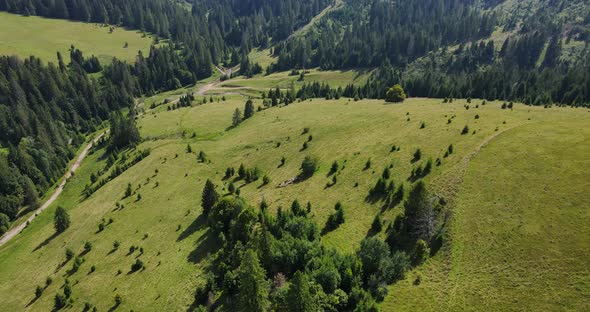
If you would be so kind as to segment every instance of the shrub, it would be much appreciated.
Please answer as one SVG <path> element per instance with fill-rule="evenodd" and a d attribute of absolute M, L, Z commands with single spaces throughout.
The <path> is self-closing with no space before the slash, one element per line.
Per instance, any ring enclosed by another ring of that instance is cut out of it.
<path fill-rule="evenodd" d="M 96 271 L 96 266 L 94 265 L 92 265 L 90 271 L 92 273 Z"/>
<path fill-rule="evenodd" d="M 318 170 L 319 166 L 319 162 L 317 158 L 312 156 L 306 156 L 303 161 L 300 168 L 301 170 L 300 177 L 305 179 L 311 177 Z"/>
<path fill-rule="evenodd" d="M 122 303 L 122 297 L 118 294 L 116 294 L 114 299 L 115 301 L 115 305 L 118 306 Z"/>
<path fill-rule="evenodd" d="M 47 286 L 45 287 L 47 287 L 52 284 L 52 279 L 51 277 L 47 277 L 45 285 Z"/>
<path fill-rule="evenodd" d="M 120 245 L 120 242 L 116 240 L 115 240 L 113 244 L 113 249 L 118 249 Z"/>
<path fill-rule="evenodd" d="M 479 114 L 476 114 L 475 117 L 475 119 L 479 119 L 480 118 Z"/>
<path fill-rule="evenodd" d="M 136 261 L 133 265 L 132 263 L 131 270 L 133 272 L 135 272 L 145 268 L 144 264 L 140 259 L 136 259 Z"/>
<path fill-rule="evenodd" d="M 335 212 L 328 217 L 324 230 L 324 232 L 327 232 L 332 231 L 336 229 L 342 224 L 345 222 L 344 209 L 341 203 L 337 202 L 335 206 Z"/>
<path fill-rule="evenodd" d="M 67 248 L 65 252 L 66 260 L 67 261 L 68 261 L 73 258 L 74 254 L 75 253 L 71 250 L 73 249 Z"/>
<path fill-rule="evenodd" d="M 301 151 L 302 149 L 302 151 L 307 149 L 308 147 L 308 142 L 304 142 Z"/>
<path fill-rule="evenodd" d="M 207 159 L 206 156 L 205 152 L 201 150 L 198 155 L 198 161 L 202 163 L 206 162 Z"/>
<path fill-rule="evenodd" d="M 329 172 L 329 175 L 333 174 L 337 172 L 339 168 L 338 162 L 336 161 L 334 161 Z"/>
<path fill-rule="evenodd" d="M 430 250 L 429 249 L 425 241 L 421 239 L 419 239 L 416 243 L 414 248 L 413 257 L 413 261 L 415 265 L 418 265 L 422 263 L 428 258 Z"/>
<path fill-rule="evenodd" d="M 59 310 L 66 306 L 67 303 L 67 299 L 64 295 L 60 294 L 56 294 L 54 298 L 54 308 L 55 310 Z"/>
<path fill-rule="evenodd" d="M 420 129 L 424 129 L 425 127 L 425 122 L 421 122 Z"/>
<path fill-rule="evenodd" d="M 263 178 L 263 185 L 268 185 L 270 182 L 270 178 L 266 175 L 264 175 Z"/>
<path fill-rule="evenodd" d="M 286 158 L 283 156 L 281 159 L 280 163 L 280 167 L 284 166 L 286 162 Z"/>
<path fill-rule="evenodd" d="M 192 151 L 192 148 L 190 144 L 187 144 L 186 148 L 186 152 L 188 153 L 192 153 L 193 149 Z"/>
<path fill-rule="evenodd" d="M 469 133 L 469 127 L 466 125 L 463 129 L 461 133 L 461 135 L 465 135 Z"/>
<path fill-rule="evenodd" d="M 77 272 L 79 268 L 84 261 L 84 259 L 79 257 L 76 257 L 73 262 L 71 272 Z"/>
<path fill-rule="evenodd" d="M 396 84 L 389 89 L 387 90 L 385 98 L 386 102 L 402 102 L 406 99 L 406 95 L 401 85 L 400 84 Z"/>
<path fill-rule="evenodd" d="M 365 165 L 364 170 L 367 170 L 371 168 L 372 163 L 370 158 L 366 161 Z"/>
<path fill-rule="evenodd" d="M 415 162 L 420 160 L 422 156 L 422 153 L 420 148 L 419 148 L 414 152 L 412 162 Z"/>
<path fill-rule="evenodd" d="M 66 279 L 66 284 L 65 282 L 63 289 L 64 287 L 64 294 L 65 298 L 70 298 L 72 293 L 72 291 L 71 286 L 67 280 Z"/>
<path fill-rule="evenodd" d="M 132 188 L 131 183 L 128 183 L 124 196 L 124 198 L 126 198 L 132 195 Z"/>
<path fill-rule="evenodd" d="M 44 290 L 44 288 L 40 286 L 37 286 L 35 290 L 35 297 L 38 298 L 41 296 Z"/>

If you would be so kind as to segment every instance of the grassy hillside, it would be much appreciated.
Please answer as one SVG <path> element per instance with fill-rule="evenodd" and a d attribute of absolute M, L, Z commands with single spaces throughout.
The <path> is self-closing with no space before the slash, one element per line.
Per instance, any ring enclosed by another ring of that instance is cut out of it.
<path fill-rule="evenodd" d="M 233 88 L 250 88 L 255 90 L 266 91 L 270 88 L 278 87 L 282 89 L 288 89 L 293 86 L 297 91 L 303 84 L 316 82 L 323 83 L 329 83 L 331 87 L 335 88 L 340 87 L 344 88 L 349 84 L 361 85 L 365 83 L 369 75 L 368 71 L 357 70 L 337 71 L 323 71 L 316 69 L 312 69 L 306 74 L 303 81 L 299 81 L 299 75 L 290 75 L 290 72 L 281 72 L 275 73 L 265 76 L 257 76 L 253 78 L 249 78 L 241 77 L 222 83 L 220 87 Z"/>
<path fill-rule="evenodd" d="M 85 56 L 96 55 L 102 63 L 109 63 L 113 57 L 132 62 L 140 49 L 147 54 L 152 40 L 149 36 L 143 37 L 139 32 L 126 30 L 118 27 L 110 34 L 109 27 L 91 23 L 85 23 L 43 18 L 34 16 L 26 17 L 0 11 L 0 54 L 5 55 L 18 55 L 23 58 L 33 55 L 47 61 L 57 62 L 56 52 L 60 51 L 65 61 L 69 63 L 69 49 L 72 44 L 83 52 Z M 128 47 L 124 48 L 126 42 Z"/>
<path fill-rule="evenodd" d="M 566 126 L 574 128 L 589 121 L 590 113 L 578 109 L 529 107 L 517 104 L 513 110 L 502 110 L 498 102 L 476 107 L 481 101 L 474 101 L 467 110 L 465 100 L 446 105 L 435 99 L 411 99 L 400 105 L 388 105 L 376 100 L 354 102 L 346 99 L 332 101 L 314 100 L 259 112 L 236 128 L 230 129 L 232 112 L 236 107 L 243 108 L 245 98 L 233 94 L 228 100 L 170 111 L 164 105 L 140 117 L 139 126 L 145 141 L 137 150 L 150 148 L 152 154 L 84 200 L 80 195 L 91 174 L 106 164 L 99 149 L 86 160 L 57 203 L 33 222 L 25 231 L 0 249 L 0 305 L 10 310 L 48 310 L 67 277 L 73 289 L 73 310 L 81 310 L 86 301 L 103 311 L 113 307 L 115 294 L 124 298 L 120 310 L 184 310 L 192 304 L 194 287 L 202 280 L 203 269 L 216 243 L 201 218 L 200 195 L 205 180 L 210 177 L 221 189 L 228 185 L 222 178 L 228 166 L 259 167 L 272 181 L 264 187 L 261 180 L 248 184 L 238 183 L 242 197 L 255 206 L 265 197 L 272 211 L 289 205 L 296 198 L 303 202 L 311 201 L 313 218 L 322 226 L 338 200 L 345 206 L 346 223 L 324 237 L 325 244 L 352 253 L 367 234 L 374 216 L 381 211 L 380 205 L 366 202 L 365 197 L 385 167 L 393 164 L 392 174 L 396 183 L 410 187 L 408 179 L 412 167 L 425 162 L 427 158 L 441 158 L 442 163 L 425 180 L 436 185 L 437 177 L 452 172 L 485 141 L 506 129 L 513 129 L 502 134 L 473 159 L 457 202 L 457 218 L 453 228 L 452 269 L 438 276 L 452 278 L 457 287 L 453 301 L 447 307 L 453 309 L 479 300 L 478 286 L 491 286 L 494 269 L 483 270 L 484 254 L 501 264 L 507 251 L 505 238 L 512 239 L 517 250 L 524 249 L 514 270 L 523 274 L 522 283 L 540 281 L 536 266 L 523 265 L 554 244 L 548 236 L 543 237 L 543 245 L 531 245 L 529 238 L 520 223 L 532 221 L 534 238 L 541 239 L 545 215 L 527 212 L 528 207 L 539 209 L 548 198 L 529 199 L 517 191 L 509 198 L 504 192 L 520 189 L 527 192 L 553 173 L 525 169 L 542 161 L 556 161 L 546 149 L 554 152 L 562 149 L 553 140 L 572 146 L 582 137 L 579 132 L 559 129 Z M 411 277 L 392 288 L 383 308 L 408 306 L 426 294 L 440 294 L 439 285 L 425 272 L 445 269 L 442 252 L 420 269 L 424 281 L 419 287 L 411 286 Z M 551 219 L 557 236 L 567 238 L 559 225 L 585 221 L 582 203 L 588 197 L 580 191 L 588 176 L 572 171 L 570 177 L 580 183 L 569 184 L 547 181 L 543 188 L 560 187 L 572 197 L 568 206 L 552 205 L 545 213 L 550 214 L 554 209 L 572 207 L 571 215 Z M 296 175 L 304 155 L 316 155 L 320 160 L 320 170 L 309 180 L 282 188 L 278 184 Z M 558 251 L 580 256 L 563 274 L 578 273 L 588 258 L 580 248 L 587 231 Z M 54 237 L 52 218 L 57 204 L 66 207 L 72 216 L 72 225 L 64 234 Z M 64 263 L 66 247 L 80 255 L 86 240 L 94 245 L 77 272 L 70 272 L 73 260 Z M 532 151 L 539 150 L 538 159 L 529 163 L 513 153 L 530 154 L 523 146 L 538 131 L 553 133 L 546 142 L 535 139 Z M 513 199 L 519 199 L 518 217 L 498 226 Z M 327 187 L 331 179 L 327 174 L 333 161 L 338 161 L 342 168 L 337 174 L 337 184 Z M 54 280 L 38 300 L 34 300 L 35 286 L 44 284 L 48 275 Z M 527 294 L 519 288 L 505 287 L 498 299 Z M 130 268 L 137 258 L 145 262 L 146 270 L 131 274 Z M 506 164 L 532 177 L 526 184 L 520 175 L 509 175 Z M 493 179 L 480 181 L 486 166 L 496 166 Z M 566 160 L 577 161 L 589 146 L 568 153 Z M 388 222 L 401 211 L 399 206 L 381 213 Z M 418 163 L 410 164 L 415 148 L 421 148 L 424 156 Z M 577 280 L 582 291 L 570 293 L 580 301 L 588 280 Z M 456 152 L 446 159 L 441 157 L 449 144 L 454 144 Z M 135 194 L 122 200 L 127 183 L 131 184 Z M 473 203 L 497 202 L 492 211 Z M 208 155 L 205 163 L 198 162 L 196 154 L 202 150 Z M 481 226 L 473 221 L 474 215 L 486 215 Z M 519 136 L 510 135 L 519 129 L 532 129 Z M 577 167 L 567 166 L 571 170 L 590 167 L 586 161 Z M 471 130 L 467 136 L 459 134 L 466 124 Z M 98 226 L 103 218 L 108 225 L 99 233 Z M 399 146 L 401 151 L 390 153 L 392 144 Z M 130 246 L 142 247 L 143 251 L 129 251 Z M 433 307 L 440 303 L 431 298 L 427 302 Z M 306 150 L 301 147 L 312 135 Z M 187 144 L 191 145 L 193 153 L 186 153 Z M 120 242 L 118 249 L 112 248 L 115 240 Z M 285 166 L 279 166 L 282 157 L 286 158 Z M 129 159 L 138 151 L 128 151 Z M 504 286 L 514 281 L 506 277 Z M 369 158 L 372 167 L 364 169 Z M 309 133 L 302 135 L 303 128 L 309 128 Z M 548 252 L 547 259 L 557 258 Z M 261 100 L 255 100 L 255 106 L 261 105 Z M 551 265 L 550 260 L 538 265 Z M 125 208 L 117 208 L 117 201 Z"/>
<path fill-rule="evenodd" d="M 590 163 L 586 156 L 590 151 L 588 121 L 589 111 L 579 111 L 580 119 L 545 121 L 516 127 L 498 136 L 469 162 L 456 200 L 450 236 L 450 248 L 436 256 L 427 264 L 390 289 L 391 293 L 384 304 L 384 308 L 411 311 L 416 309 L 433 311 L 488 310 L 507 310 L 580 311 L 589 309 L 590 282 L 588 268 L 590 258 L 587 243 L 590 239 L 590 232 L 586 225 L 590 220 L 589 171 Z M 418 276 L 422 282 L 418 285 L 414 284 Z"/>

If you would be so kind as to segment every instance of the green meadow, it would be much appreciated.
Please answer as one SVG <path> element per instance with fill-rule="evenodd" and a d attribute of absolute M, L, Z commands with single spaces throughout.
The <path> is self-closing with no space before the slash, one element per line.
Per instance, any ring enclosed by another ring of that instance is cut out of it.
<path fill-rule="evenodd" d="M 59 200 L 13 240 L 0 248 L 0 305 L 10 310 L 51 310 L 53 297 L 68 278 L 73 290 L 73 310 L 81 310 L 87 301 L 102 311 L 112 308 L 115 294 L 124 298 L 119 310 L 179 311 L 191 307 L 195 286 L 203 281 L 204 269 L 219 242 L 209 234 L 200 207 L 201 192 L 206 178 L 211 178 L 223 194 L 229 182 L 223 179 L 226 167 L 258 167 L 272 182 L 238 183 L 243 199 L 255 206 L 264 198 L 272 211 L 289 207 L 293 199 L 313 204 L 312 215 L 321 228 L 338 200 L 344 205 L 346 222 L 323 238 L 324 246 L 353 253 L 368 233 L 375 214 L 381 213 L 387 223 L 402 211 L 401 205 L 384 211 L 379 203 L 369 203 L 364 199 L 385 168 L 390 166 L 395 183 L 409 189 L 411 168 L 440 157 L 441 162 L 425 180 L 433 192 L 455 187 L 459 190 L 451 204 L 452 222 L 447 243 L 429 262 L 408 273 L 407 278 L 390 287 L 389 295 L 381 307 L 386 311 L 401 309 L 462 310 L 474 307 L 507 309 L 516 303 L 524 309 L 540 306 L 549 309 L 587 309 L 589 252 L 583 247 L 590 234 L 584 226 L 589 220 L 587 187 L 589 179 L 588 132 L 582 127 L 590 121 L 588 109 L 530 107 L 516 103 L 513 110 L 500 108 L 502 103 L 458 100 L 448 105 L 437 99 L 410 99 L 401 104 L 387 104 L 379 100 L 314 100 L 261 110 L 235 128 L 230 128 L 234 108 L 243 109 L 246 97 L 229 94 L 226 99 L 200 105 L 198 96 L 192 107 L 167 111 L 168 103 L 141 115 L 137 121 L 144 141 L 136 150 L 125 151 L 130 160 L 139 150 L 150 149 L 151 154 L 84 200 L 81 194 L 91 175 L 106 165 L 102 149 L 95 150 L 68 184 Z M 320 170 L 309 180 L 283 187 L 277 185 L 297 175 L 302 160 L 307 154 L 319 157 Z M 53 237 L 53 213 L 59 204 L 71 214 L 72 225 L 64 234 Z M 92 243 L 92 250 L 82 255 L 85 260 L 76 273 L 71 271 L 73 260 L 64 262 L 67 247 L 81 255 L 85 241 Z M 335 186 L 327 175 L 334 160 L 341 165 Z M 48 276 L 54 280 L 35 301 L 35 286 L 43 286 Z M 139 258 L 145 263 L 145 271 L 131 272 L 130 267 Z M 424 155 L 418 163 L 411 163 L 412 154 L 419 147 Z M 127 184 L 132 184 L 133 196 L 123 198 Z M 450 143 L 455 147 L 455 153 L 442 157 Z M 159 102 L 175 93 L 144 101 Z M 201 163 L 196 156 L 202 150 L 207 160 Z M 466 124 L 470 130 L 465 136 L 460 133 Z M 255 107 L 262 106 L 262 99 L 254 99 Z M 460 173 L 462 179 L 445 179 Z M 104 231 L 97 229 L 104 218 Z M 401 148 L 391 153 L 391 145 Z M 414 283 L 419 274 L 422 283 Z M 142 249 L 130 251 L 131 245 Z M 287 162 L 280 166 L 282 156 Z"/>
<path fill-rule="evenodd" d="M 590 276 L 588 269 L 590 253 L 587 247 L 590 235 L 587 225 L 590 221 L 590 196 L 587 191 L 590 186 L 590 161 L 587 156 L 590 151 L 590 132 L 587 128 L 590 111 L 568 108 L 572 118 L 564 118 L 554 111 L 536 122 L 523 124 L 501 134 L 484 148 L 467 164 L 463 182 L 460 186 L 453 211 L 448 244 L 440 253 L 390 289 L 391 294 L 383 304 L 384 309 L 438 311 L 507 310 L 570 311 L 589 310 Z"/>
<path fill-rule="evenodd" d="M 229 81 L 224 82 L 219 86 L 229 88 L 249 88 L 261 91 L 268 91 L 269 88 L 274 88 L 278 87 L 282 89 L 288 89 L 293 88 L 297 90 L 304 84 L 317 82 L 321 84 L 327 83 L 334 88 L 341 87 L 343 88 L 350 84 L 361 85 L 368 79 L 370 72 L 362 70 L 332 71 L 324 71 L 317 69 L 306 70 L 304 81 L 299 81 L 299 75 L 293 75 L 289 72 L 280 72 L 267 75 L 260 75 L 252 78 L 238 77 Z"/>
<path fill-rule="evenodd" d="M 144 36 L 139 32 L 117 27 L 110 34 L 110 27 L 93 23 L 86 23 L 44 18 L 35 16 L 27 17 L 0 11 L 0 55 L 17 55 L 24 59 L 32 55 L 40 58 L 44 61 L 58 63 L 56 54 L 59 50 L 67 63 L 69 59 L 69 49 L 72 44 L 83 52 L 85 56 L 95 55 L 103 63 L 109 63 L 113 57 L 131 62 L 135 60 L 136 55 L 140 50 L 145 54 L 149 52 L 149 48 L 153 41 L 152 36 Z"/>

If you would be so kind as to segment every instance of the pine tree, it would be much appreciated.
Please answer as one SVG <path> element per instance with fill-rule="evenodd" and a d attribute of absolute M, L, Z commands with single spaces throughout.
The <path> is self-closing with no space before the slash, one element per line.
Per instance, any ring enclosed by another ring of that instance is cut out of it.
<path fill-rule="evenodd" d="M 244 120 L 249 118 L 253 116 L 255 111 L 254 108 L 253 101 L 250 99 L 248 99 L 245 105 L 244 112 Z"/>
<path fill-rule="evenodd" d="M 269 291 L 269 284 L 266 278 L 266 273 L 264 269 L 261 265 L 256 252 L 252 250 L 246 250 L 243 255 L 241 263 L 237 270 L 237 275 L 239 283 L 238 290 L 238 306 L 240 311 L 266 311 L 270 308 Z"/>
<path fill-rule="evenodd" d="M 236 108 L 233 115 L 232 120 L 232 126 L 235 127 L 236 127 L 241 123 L 242 119 L 240 110 L 237 108 Z"/>
<path fill-rule="evenodd" d="M 303 216 L 305 215 L 305 211 L 300 204 L 296 198 L 292 203 L 291 208 L 291 212 L 296 216 Z"/>
<path fill-rule="evenodd" d="M 288 306 L 290 312 L 310 312 L 315 311 L 315 304 L 309 286 L 310 282 L 306 274 L 299 271 L 297 271 L 294 275 L 288 290 L 287 297 Z"/>
<path fill-rule="evenodd" d="M 203 212 L 204 214 L 208 214 L 216 203 L 219 198 L 219 195 L 215 189 L 215 185 L 213 183 L 210 179 L 207 179 L 205 186 L 202 193 L 202 204 Z"/>
<path fill-rule="evenodd" d="M 54 220 L 54 226 L 57 233 L 61 233 L 65 231 L 70 225 L 70 219 L 69 215 L 65 209 L 63 207 L 59 206 L 56 211 L 55 213 Z"/>

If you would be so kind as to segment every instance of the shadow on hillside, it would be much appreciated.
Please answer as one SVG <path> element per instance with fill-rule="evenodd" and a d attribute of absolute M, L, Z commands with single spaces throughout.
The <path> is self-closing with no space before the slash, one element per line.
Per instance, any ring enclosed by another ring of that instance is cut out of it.
<path fill-rule="evenodd" d="M 196 242 L 196 248 L 192 251 L 190 253 L 187 258 L 188 261 L 194 264 L 196 264 L 200 262 L 209 255 L 209 254 L 218 250 L 221 244 L 218 243 L 218 239 L 212 234 L 211 230 L 207 230 L 207 232 L 202 235 Z"/>
<path fill-rule="evenodd" d="M 374 236 L 378 234 L 380 232 L 375 231 L 371 226 L 367 232 L 365 236 L 365 238 L 369 238 Z"/>
<path fill-rule="evenodd" d="M 38 245 L 33 251 L 34 252 L 49 244 L 51 241 L 59 235 L 59 233 L 55 232 L 54 233 Z"/>
<path fill-rule="evenodd" d="M 181 241 L 187 238 L 203 227 L 206 223 L 206 217 L 204 214 L 200 214 L 198 218 L 193 221 L 179 236 L 177 239 L 177 242 Z"/>
<path fill-rule="evenodd" d="M 119 303 L 115 303 L 112 307 L 109 308 L 108 312 L 112 312 L 118 309 L 119 305 L 120 305 Z"/>
<path fill-rule="evenodd" d="M 28 302 L 25 306 L 25 308 L 29 307 L 30 306 L 37 301 L 40 297 L 35 296 L 35 297 Z"/>

